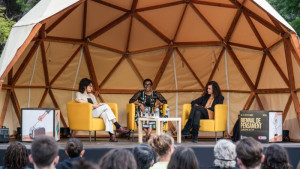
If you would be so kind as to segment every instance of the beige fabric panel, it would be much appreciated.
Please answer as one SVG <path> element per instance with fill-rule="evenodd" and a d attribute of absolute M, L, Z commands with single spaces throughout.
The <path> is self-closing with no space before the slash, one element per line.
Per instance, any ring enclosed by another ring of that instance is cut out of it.
<path fill-rule="evenodd" d="M 300 87 L 300 67 L 295 58 L 296 57 L 298 56 L 291 55 L 292 61 L 293 70 L 295 82 L 295 87 L 298 88 Z"/>
<path fill-rule="evenodd" d="M 272 55 L 281 69 L 285 75 L 287 77 L 288 77 L 288 73 L 286 61 L 285 54 L 284 44 L 285 43 L 281 42 L 279 44 L 273 47 L 270 51 Z"/>
<path fill-rule="evenodd" d="M 253 84 L 255 84 L 257 76 L 259 69 L 260 64 L 263 56 L 263 52 L 254 50 L 251 50 L 243 48 L 238 48 L 236 47 L 232 49 L 241 63 L 247 74 L 251 80 Z M 231 76 L 231 75 L 232 74 L 228 75 Z"/>
<path fill-rule="evenodd" d="M 82 15 L 84 10 L 84 6 L 83 4 L 79 6 L 75 9 L 75 10 L 56 26 L 48 35 L 50 36 L 65 37 L 70 38 L 81 39 L 82 37 L 82 27 L 83 19 Z M 77 29 L 74 29 L 75 28 Z"/>
<path fill-rule="evenodd" d="M 184 10 L 185 4 L 181 4 L 183 5 L 178 5 L 166 8 L 160 8 L 155 10 L 151 10 L 142 12 L 139 12 L 140 15 L 145 18 L 148 22 L 152 23 L 153 26 L 157 28 L 165 35 L 170 39 L 174 39 L 175 34 L 183 12 Z"/>
<path fill-rule="evenodd" d="M 130 24 L 130 18 L 127 18 L 127 19 L 123 21 L 119 24 L 110 29 L 92 41 L 96 43 L 104 46 L 108 46 L 121 51 L 126 51 L 128 35 Z"/>
<path fill-rule="evenodd" d="M 130 55 L 130 57 L 135 65 L 139 71 L 143 79 L 149 78 L 153 80 L 154 80 L 155 77 L 166 55 L 167 51 L 167 49 L 160 49 L 162 50 L 157 50 L 153 51 Z M 141 88 L 142 86 L 142 81 L 141 83 Z"/>
<path fill-rule="evenodd" d="M 215 35 L 206 24 L 203 20 L 199 18 L 199 17 L 195 12 L 189 5 L 186 10 L 186 12 L 183 18 L 183 20 L 178 32 L 177 38 L 175 40 L 178 42 L 184 42 L 203 41 L 218 41 L 218 39 Z M 193 25 L 193 29 L 192 30 L 190 25 Z"/>
<path fill-rule="evenodd" d="M 123 8 L 130 10 L 132 5 L 133 0 L 132 2 L 132 0 L 124 1 L 114 1 L 108 0 L 104 0 L 102 1 L 107 2 L 113 4 L 114 4 Z"/>
<path fill-rule="evenodd" d="M 15 75 L 15 74 L 19 68 L 20 66 L 23 62 L 25 58 L 28 54 L 32 47 L 34 43 L 35 42 L 31 42 L 21 55 L 15 64 L 13 68 L 13 75 Z"/>
<path fill-rule="evenodd" d="M 204 16 L 214 28 L 222 37 L 226 37 L 228 31 L 234 18 L 237 11 L 237 9 L 231 8 L 227 8 L 219 7 L 215 6 L 203 5 L 194 4 L 197 8 Z M 214 11 L 219 11 L 217 12 Z"/>
<path fill-rule="evenodd" d="M 109 7 L 98 3 L 93 1 L 88 1 L 88 9 L 90 10 L 87 10 L 87 25 L 86 30 L 87 35 L 91 35 L 92 34 L 98 30 L 102 28 L 108 24 L 112 21 L 118 18 L 124 14 L 124 12 Z M 111 0 L 110 3 L 112 2 Z M 95 16 L 97 17 L 92 17 Z M 108 14 L 109 12 L 109 16 Z"/>
<path fill-rule="evenodd" d="M 145 7 L 152 6 L 159 4 L 161 4 L 161 0 L 150 0 L 152 1 L 144 0 L 139 0 L 137 4 L 137 8 L 141 8 Z M 163 0 L 164 3 L 167 3 L 174 2 L 174 0 Z"/>
<path fill-rule="evenodd" d="M 299 134 L 300 130 L 299 123 L 297 118 L 297 114 L 294 107 L 294 104 L 292 103 L 289 110 L 284 123 L 283 124 L 283 130 L 289 130 L 289 135 L 290 139 L 300 140 L 298 139 L 300 139 L 300 135 Z M 298 96 L 299 98 L 299 94 L 298 92 Z"/>
<path fill-rule="evenodd" d="M 251 45 L 249 46 L 261 47 L 261 45 L 260 44 L 247 21 L 243 13 L 242 13 L 238 21 L 234 31 L 230 39 L 231 42 L 233 42 L 237 43 Z"/>

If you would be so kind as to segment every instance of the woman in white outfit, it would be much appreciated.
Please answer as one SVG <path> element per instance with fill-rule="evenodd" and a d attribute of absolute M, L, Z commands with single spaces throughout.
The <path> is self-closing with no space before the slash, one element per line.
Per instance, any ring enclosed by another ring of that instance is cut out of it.
<path fill-rule="evenodd" d="M 76 93 L 76 101 L 80 103 L 85 103 L 87 102 L 92 104 L 92 108 L 93 108 L 92 112 L 92 116 L 95 118 L 102 118 L 104 121 L 106 127 L 105 130 L 109 133 L 110 137 L 110 142 L 117 142 L 117 140 L 114 134 L 113 133 L 113 125 L 115 125 L 117 129 L 116 132 L 122 133 L 126 133 L 130 131 L 127 128 L 121 127 L 119 123 L 116 120 L 116 118 L 110 107 L 106 104 L 102 103 L 97 103 L 97 101 L 95 97 L 92 93 L 93 85 L 92 86 L 92 81 L 86 78 L 84 78 L 80 81 L 79 86 L 79 92 Z"/>

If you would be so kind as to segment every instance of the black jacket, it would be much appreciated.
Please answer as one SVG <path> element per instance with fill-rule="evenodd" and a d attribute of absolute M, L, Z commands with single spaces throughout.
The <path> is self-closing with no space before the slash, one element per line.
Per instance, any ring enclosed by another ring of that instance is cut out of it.
<path fill-rule="evenodd" d="M 205 95 L 196 99 L 191 102 L 192 106 L 192 107 L 196 104 L 203 106 L 205 106 L 207 102 L 210 97 L 210 95 L 208 94 Z M 214 100 L 211 107 L 209 108 L 208 109 L 214 112 L 214 108 L 216 104 L 223 104 L 224 98 L 222 95 L 218 95 Z"/>

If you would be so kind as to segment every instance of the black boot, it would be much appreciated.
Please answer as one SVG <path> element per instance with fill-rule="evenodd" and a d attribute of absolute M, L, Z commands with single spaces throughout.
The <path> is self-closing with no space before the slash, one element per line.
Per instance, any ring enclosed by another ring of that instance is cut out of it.
<path fill-rule="evenodd" d="M 197 143 L 198 141 L 198 135 L 199 129 L 199 125 L 194 125 L 192 130 L 192 134 L 193 138 L 192 137 L 192 142 Z"/>
<path fill-rule="evenodd" d="M 182 136 L 186 136 L 190 135 L 190 130 L 192 127 L 192 120 L 190 119 L 189 118 L 183 129 L 181 133 Z"/>

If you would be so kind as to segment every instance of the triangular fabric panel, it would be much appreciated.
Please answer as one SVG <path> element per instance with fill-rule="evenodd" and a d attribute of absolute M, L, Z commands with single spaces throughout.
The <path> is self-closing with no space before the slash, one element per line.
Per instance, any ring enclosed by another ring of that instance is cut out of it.
<path fill-rule="evenodd" d="M 65 69 L 62 74 L 58 77 L 56 81 L 54 81 L 53 86 L 56 87 L 65 87 L 72 88 L 75 80 L 78 67 L 79 63 L 80 55 L 82 55 L 82 61 L 81 65 L 86 63 L 83 63 L 85 59 L 84 58 L 83 48 L 81 48 L 77 54 Z M 61 69 L 63 65 L 60 65 L 60 68 L 56 70 L 55 69 L 55 74 L 56 73 Z M 71 55 L 70 57 L 71 52 L 68 57 L 68 59 L 71 57 Z M 86 68 L 85 71 L 87 71 Z M 76 50 L 78 49 L 73 49 Z M 74 53 L 73 51 L 72 54 Z"/>
<path fill-rule="evenodd" d="M 43 65 L 42 61 L 41 48 L 42 47 L 39 47 L 34 54 L 34 55 L 28 64 L 26 68 L 25 68 L 16 84 L 21 85 L 30 85 L 30 82 L 32 86 L 37 85 L 45 85 L 45 81 Z"/>
<path fill-rule="evenodd" d="M 55 107 L 51 98 L 49 94 L 46 96 L 46 97 L 42 106 L 44 108 L 50 107 L 51 108 L 55 108 Z"/>
<path fill-rule="evenodd" d="M 204 86 L 208 81 L 209 77 L 217 61 L 220 54 L 222 48 L 220 47 L 187 47 L 185 48 L 179 48 L 180 52 L 191 67 L 198 77 Z"/>
<path fill-rule="evenodd" d="M 295 111 L 294 104 L 292 103 L 288 112 L 285 120 L 283 124 L 283 130 L 288 130 L 290 131 L 289 134 L 290 139 L 298 139 L 299 137 L 300 130 L 299 125 L 298 118 L 297 120 L 297 115 Z M 298 96 L 299 98 L 299 93 Z"/>
<path fill-rule="evenodd" d="M 140 88 L 141 84 L 140 80 L 136 74 L 130 66 L 127 60 L 125 59 L 123 59 L 123 60 L 115 71 L 115 72 L 112 73 L 109 79 L 104 85 L 102 88 L 105 89 L 135 89 Z M 128 83 L 123 83 L 125 81 Z M 123 73 L 126 72 L 126 74 Z M 130 81 L 127 80 L 130 79 Z M 123 85 L 120 85 L 121 84 Z"/>
<path fill-rule="evenodd" d="M 25 88 L 27 89 L 15 89 L 15 93 L 16 93 L 19 104 L 21 108 L 27 108 L 38 107 L 44 93 L 45 89 L 37 89 L 33 88 L 29 89 Z M 30 98 L 29 100 L 29 96 L 31 96 Z"/>
<path fill-rule="evenodd" d="M 178 89 L 189 89 L 202 88 L 201 86 L 193 75 L 192 73 L 185 64 L 182 60 L 178 53 L 174 51 L 174 59 L 172 56 L 172 63 L 171 63 L 173 66 L 173 62 L 175 63 L 176 75 Z"/>
<path fill-rule="evenodd" d="M 101 84 L 101 83 L 107 75 L 117 63 L 120 59 L 122 56 L 122 55 L 117 53 L 102 49 L 97 48 L 92 46 L 89 46 L 91 58 L 92 58 L 93 67 L 94 67 L 97 78 L 99 84 Z"/>
<path fill-rule="evenodd" d="M 255 84 L 261 61 L 263 56 L 263 52 L 254 50 L 251 50 L 243 48 L 235 48 L 234 46 L 233 50 L 243 67 L 247 73 L 253 84 Z"/>
<path fill-rule="evenodd" d="M 181 4 L 183 5 L 177 5 L 166 8 L 161 8 L 154 10 L 146 11 L 138 13 L 151 23 L 159 30 L 170 39 L 173 39 L 174 37 L 179 23 L 183 12 L 184 10 L 185 4 Z M 175 13 L 173 12 L 176 11 Z"/>
<path fill-rule="evenodd" d="M 68 123 L 68 120 L 66 104 L 72 100 L 72 96 L 71 93 L 73 93 L 69 91 L 53 90 L 52 91 L 59 106 L 61 114 L 62 114 L 66 122 Z M 75 97 L 74 98 L 75 100 Z"/>
<path fill-rule="evenodd" d="M 279 93 L 281 94 L 260 94 L 258 95 L 260 99 L 265 110 L 279 110 L 283 111 L 285 107 L 287 102 L 290 95 L 289 93 L 285 94 Z"/>
<path fill-rule="evenodd" d="M 13 77 L 17 71 L 18 70 L 20 66 L 23 62 L 27 56 L 29 52 L 33 46 L 34 42 L 31 42 L 19 58 L 15 64 L 13 68 Z"/>
<path fill-rule="evenodd" d="M 295 87 L 298 88 L 300 87 L 300 67 L 297 62 L 293 54 L 291 54 L 292 62 L 294 76 L 295 82 Z"/>
<path fill-rule="evenodd" d="M 252 46 L 258 47 L 262 47 L 259 42 L 251 28 L 247 20 L 244 15 L 245 14 L 241 14 L 241 15 L 234 30 L 232 35 L 230 39 L 230 43 L 231 42 L 242 44 L 246 44 Z"/>
<path fill-rule="evenodd" d="M 174 74 L 173 61 L 172 56 L 171 56 L 169 61 L 166 66 L 165 71 L 164 71 L 158 84 L 156 89 L 159 90 L 161 89 L 176 90 L 175 79 Z M 163 87 L 163 88 L 161 87 L 162 85 Z"/>
<path fill-rule="evenodd" d="M 47 64 L 49 76 L 50 81 L 51 81 L 61 68 L 65 65 L 68 60 L 74 53 L 77 49 L 78 49 L 79 45 L 68 44 L 56 43 L 51 42 L 49 43 L 45 42 L 46 56 L 47 60 Z"/>
<path fill-rule="evenodd" d="M 93 1 L 88 1 L 87 12 L 87 18 L 86 23 L 87 25 L 86 30 L 87 35 L 90 35 L 107 25 L 114 20 L 118 18 L 124 14 L 124 12 L 98 3 Z"/>
<path fill-rule="evenodd" d="M 81 39 L 82 37 L 82 31 L 83 25 L 82 27 L 83 21 L 83 17 L 82 17 L 84 6 L 82 3 L 80 6 L 79 6 L 61 22 L 47 35 L 52 36 L 68 38 L 74 38 Z"/>
<path fill-rule="evenodd" d="M 229 107 L 229 113 L 228 111 L 229 118 L 229 129 L 226 129 L 230 132 L 233 127 L 235 123 L 238 118 L 238 114 L 240 114 L 240 111 L 243 110 L 244 106 L 248 99 L 249 95 L 248 93 L 229 93 L 229 98 L 228 97 L 228 92 L 222 92 L 222 93 L 225 98 L 223 104 L 227 104 Z M 229 99 L 229 106 L 227 101 Z"/>
<path fill-rule="evenodd" d="M 283 42 L 281 42 L 281 43 L 273 47 L 270 51 L 272 55 L 281 69 L 285 75 L 287 77 L 288 77 L 288 73 L 286 61 L 285 51 Z"/>
<path fill-rule="evenodd" d="M 252 21 L 264 42 L 267 47 L 268 47 L 274 44 L 282 39 L 281 35 L 279 34 L 277 34 L 257 21 L 256 20 L 251 18 Z"/>
<path fill-rule="evenodd" d="M 137 4 L 137 9 L 151 6 L 154 6 L 158 4 L 162 4 L 162 0 L 150 0 L 152 1 L 146 0 L 139 0 Z M 175 1 L 173 0 L 163 0 L 164 5 L 165 4 L 170 3 Z"/>
<path fill-rule="evenodd" d="M 149 78 L 153 80 L 154 80 L 155 77 L 166 55 L 167 51 L 167 49 L 160 49 L 162 50 L 150 51 L 152 52 L 147 52 L 136 54 L 130 55 L 130 58 L 137 68 L 141 75 L 144 79 Z M 150 63 L 152 64 L 147 64 Z"/>
<path fill-rule="evenodd" d="M 105 0 L 101 0 L 103 1 L 117 6 L 123 8 L 130 10 L 132 6 L 133 1 L 132 0 L 122 1 L 117 1 Z"/>
<path fill-rule="evenodd" d="M 237 9 L 230 8 L 220 7 L 205 5 L 201 5 L 195 4 L 195 5 L 204 16 L 219 34 L 223 37 L 225 37 L 226 36 L 229 29 L 237 11 Z"/>
<path fill-rule="evenodd" d="M 267 57 L 265 61 L 264 67 L 260 78 L 260 81 L 258 85 L 258 89 L 276 88 L 285 88 L 289 87 L 287 86 L 282 78 L 273 64 L 268 57 Z"/>
<path fill-rule="evenodd" d="M 220 89 L 228 89 L 227 84 L 226 68 L 225 63 L 225 53 L 221 56 L 221 59 L 212 78 L 212 80 L 217 82 L 219 85 Z M 210 68 L 211 70 L 213 69 L 212 65 L 214 65 L 213 63 Z M 227 58 L 229 57 L 228 55 Z"/>
<path fill-rule="evenodd" d="M 126 51 L 126 48 L 129 30 L 130 24 L 130 18 L 127 18 L 127 19 L 123 21 L 117 25 L 107 31 L 98 37 L 94 40 L 91 42 L 94 42 L 98 44 L 122 51 Z"/>
<path fill-rule="evenodd" d="M 133 17 L 132 24 L 131 34 L 129 46 L 129 51 L 134 51 L 138 50 L 151 48 L 161 46 L 167 45 L 159 36 L 155 34 L 147 27 L 142 23 L 136 19 L 134 18 Z"/>
<path fill-rule="evenodd" d="M 206 24 L 196 13 L 189 5 L 186 10 L 186 12 L 183 18 L 183 20 L 180 26 L 177 37 L 175 40 L 177 42 L 186 42 L 205 41 L 219 41 L 219 40 L 216 36 L 210 29 Z M 193 27 L 189 26 L 192 25 L 193 25 Z"/>

